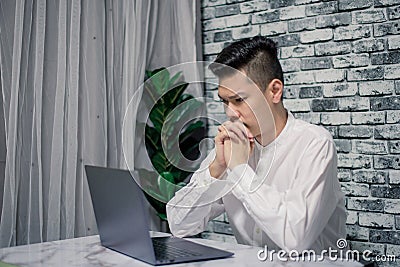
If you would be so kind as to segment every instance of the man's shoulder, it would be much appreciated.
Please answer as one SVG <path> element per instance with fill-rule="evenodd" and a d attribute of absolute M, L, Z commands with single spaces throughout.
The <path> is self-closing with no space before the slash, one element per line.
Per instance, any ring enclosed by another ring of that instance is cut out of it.
<path fill-rule="evenodd" d="M 330 132 L 325 128 L 323 126 L 312 124 L 303 120 L 299 119 L 295 119 L 294 126 L 294 130 L 299 134 L 304 137 L 305 137 L 310 140 L 332 141 L 333 141 L 333 138 Z"/>

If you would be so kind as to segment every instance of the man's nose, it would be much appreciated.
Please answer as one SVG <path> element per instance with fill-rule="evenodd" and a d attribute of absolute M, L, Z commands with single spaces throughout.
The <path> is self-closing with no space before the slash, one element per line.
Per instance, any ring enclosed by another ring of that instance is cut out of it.
<path fill-rule="evenodd" d="M 239 116 L 238 112 L 231 107 L 231 105 L 227 104 L 229 105 L 225 105 L 225 112 L 227 116 L 230 120 L 235 120 L 239 118 Z"/>

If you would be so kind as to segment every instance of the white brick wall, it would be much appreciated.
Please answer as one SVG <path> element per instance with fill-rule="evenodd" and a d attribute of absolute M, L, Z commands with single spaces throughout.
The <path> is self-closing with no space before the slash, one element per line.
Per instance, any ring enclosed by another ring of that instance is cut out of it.
<path fill-rule="evenodd" d="M 313 0 L 285 0 L 275 1 L 253 0 L 202 0 L 204 56 L 212 59 L 229 42 L 257 35 L 268 36 L 278 42 L 280 59 L 285 73 L 284 105 L 298 118 L 326 127 L 333 136 L 338 150 L 338 178 L 346 195 L 348 238 L 353 249 L 369 249 L 377 253 L 400 254 L 400 76 L 400 0 L 333 0 L 329 1 Z M 226 216 L 220 216 L 215 223 L 211 223 L 203 237 L 230 242 L 234 242 Z M 208 112 L 222 118 L 223 109 L 221 104 L 213 102 L 208 104 Z M 210 137 L 215 134 L 217 125 L 211 124 L 209 130 Z M 216 91 L 210 92 L 210 96 L 215 96 Z"/>

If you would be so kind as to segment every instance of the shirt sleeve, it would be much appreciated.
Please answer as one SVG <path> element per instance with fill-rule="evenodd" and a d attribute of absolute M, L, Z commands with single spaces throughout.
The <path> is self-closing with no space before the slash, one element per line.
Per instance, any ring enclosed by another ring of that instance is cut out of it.
<path fill-rule="evenodd" d="M 313 140 L 299 157 L 299 167 L 293 166 L 296 173 L 295 180 L 292 187 L 285 191 L 279 191 L 273 186 L 263 184 L 254 191 L 250 191 L 251 179 L 239 179 L 243 177 L 251 177 L 258 178 L 252 168 L 245 163 L 234 168 L 227 179 L 237 181 L 237 185 L 233 190 L 234 195 L 241 200 L 249 214 L 263 230 L 278 246 L 287 251 L 295 249 L 299 251 L 309 248 L 324 229 L 335 209 L 340 198 L 340 185 L 337 179 L 337 159 L 336 150 L 333 141 L 328 140 Z"/>
<path fill-rule="evenodd" d="M 228 192 L 230 183 L 226 181 L 226 174 L 221 179 L 217 179 L 211 176 L 208 166 L 215 157 L 215 153 L 213 150 L 208 157 L 203 161 L 198 171 L 194 173 L 189 183 L 175 194 L 175 195 L 167 204 L 166 208 L 168 221 L 171 232 L 174 236 L 182 237 L 196 234 L 204 231 L 209 220 L 211 220 L 224 212 L 224 206 L 222 200 L 222 196 Z"/>

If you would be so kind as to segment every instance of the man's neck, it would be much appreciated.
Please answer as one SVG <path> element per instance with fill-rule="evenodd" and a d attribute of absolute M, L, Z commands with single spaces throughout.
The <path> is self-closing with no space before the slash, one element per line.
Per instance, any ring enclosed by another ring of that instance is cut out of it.
<path fill-rule="evenodd" d="M 269 144 L 279 136 L 285 127 L 287 122 L 288 116 L 288 112 L 282 107 L 283 108 L 278 110 L 280 111 L 273 113 L 274 118 L 275 128 L 270 130 L 266 130 L 267 134 L 262 134 L 258 136 L 255 137 L 258 143 L 259 143 L 263 146 L 267 146 Z M 276 134 L 270 134 L 273 130 Z"/>

